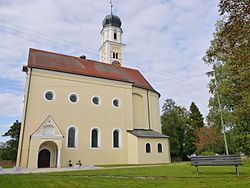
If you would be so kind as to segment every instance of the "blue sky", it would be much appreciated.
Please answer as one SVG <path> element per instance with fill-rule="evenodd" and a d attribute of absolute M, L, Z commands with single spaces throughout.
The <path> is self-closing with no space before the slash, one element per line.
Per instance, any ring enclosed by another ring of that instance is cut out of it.
<path fill-rule="evenodd" d="M 212 69 L 203 63 L 202 59 L 215 31 L 215 24 L 218 19 L 218 0 L 145 0 L 113 0 L 115 14 L 121 18 L 123 31 L 123 43 L 125 43 L 124 66 L 139 69 L 149 81 L 161 94 L 160 105 L 162 106 L 166 99 L 171 98 L 175 100 L 177 104 L 182 105 L 188 108 L 193 100 L 197 104 L 204 116 L 208 113 L 208 103 L 209 95 L 207 85 L 209 80 L 204 73 Z M 75 56 L 86 55 L 88 59 L 100 60 L 98 50 L 101 44 L 100 32 L 102 27 L 102 21 L 106 15 L 110 13 L 109 0 L 32 0 L 0 0 L 0 86 L 0 135 L 4 134 L 16 119 L 21 121 L 22 115 L 25 75 L 22 71 L 22 66 L 27 64 L 28 50 L 34 48 L 56 52 Z M 0 137 L 1 142 L 7 138 Z"/>

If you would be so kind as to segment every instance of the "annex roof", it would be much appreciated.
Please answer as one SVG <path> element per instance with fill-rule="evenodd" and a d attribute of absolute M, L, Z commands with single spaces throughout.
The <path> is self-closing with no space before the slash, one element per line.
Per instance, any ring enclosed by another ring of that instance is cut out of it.
<path fill-rule="evenodd" d="M 60 72 L 73 74 L 93 77 L 106 79 L 132 83 L 132 85 L 137 87 L 146 89 L 157 92 L 149 83 L 138 70 L 124 67 L 121 67 L 109 64 L 87 59 L 83 59 L 79 57 L 77 57 L 61 54 L 45 51 L 34 49 L 30 49 L 29 54 L 28 63 L 28 67 Z"/>
<path fill-rule="evenodd" d="M 126 131 L 134 135 L 135 136 L 139 137 L 152 138 L 169 138 L 169 136 L 167 136 L 158 132 L 148 129 L 136 129 L 132 130 L 128 130 Z"/>

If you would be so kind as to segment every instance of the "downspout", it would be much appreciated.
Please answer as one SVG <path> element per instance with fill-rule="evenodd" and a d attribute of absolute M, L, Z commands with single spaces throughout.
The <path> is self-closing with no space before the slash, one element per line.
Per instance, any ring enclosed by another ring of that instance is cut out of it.
<path fill-rule="evenodd" d="M 22 128 L 22 135 L 21 139 L 22 137 L 21 144 L 18 146 L 20 147 L 19 158 L 18 165 L 16 166 L 20 166 L 21 159 L 22 155 L 23 143 L 25 128 L 26 118 L 27 116 L 28 102 L 30 90 L 31 77 L 32 73 L 32 68 L 30 68 L 30 72 L 27 91 L 25 102 L 25 110 L 24 114 L 23 125 L 20 126 L 24 126 Z M 28 155 L 27 157 L 29 157 Z M 29 75 L 29 72 L 28 73 Z M 27 162 L 28 164 L 28 161 Z"/>
<path fill-rule="evenodd" d="M 151 124 L 150 113 L 149 102 L 148 89 L 147 92 L 147 100 L 148 114 L 148 120 L 149 124 L 147 125 L 149 125 L 149 129 L 151 129 Z"/>

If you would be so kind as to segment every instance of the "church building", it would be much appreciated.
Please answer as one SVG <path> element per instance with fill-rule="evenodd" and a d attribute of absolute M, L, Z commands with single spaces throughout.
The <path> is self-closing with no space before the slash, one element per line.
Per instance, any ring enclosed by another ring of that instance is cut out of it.
<path fill-rule="evenodd" d="M 102 42 L 100 49 L 100 62 L 88 59 L 84 56 L 77 57 L 34 49 L 30 49 L 27 65 L 22 68 L 26 75 L 26 82 L 23 115 L 16 166 L 25 168 L 60 167 L 67 167 L 70 161 L 75 165 L 79 160 L 83 165 L 90 164 L 141 164 L 170 163 L 169 137 L 161 133 L 159 99 L 160 95 L 143 76 L 138 70 L 124 67 L 122 35 L 123 31 L 121 27 L 122 23 L 119 17 L 112 14 L 112 12 L 103 19 L 101 34 Z"/>

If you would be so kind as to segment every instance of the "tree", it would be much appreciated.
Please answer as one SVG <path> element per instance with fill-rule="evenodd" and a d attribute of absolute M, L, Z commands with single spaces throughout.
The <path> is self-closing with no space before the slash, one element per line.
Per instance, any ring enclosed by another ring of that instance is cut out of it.
<path fill-rule="evenodd" d="M 198 138 L 196 143 L 195 144 L 197 148 L 197 153 L 200 154 L 205 151 L 208 152 L 219 153 L 223 153 L 223 145 L 222 134 L 212 127 L 204 127 L 206 126 L 199 128 L 196 129 L 194 134 L 195 134 L 197 138 Z"/>
<path fill-rule="evenodd" d="M 199 110 L 199 109 L 193 101 L 190 106 L 190 114 L 189 116 L 190 124 L 193 129 L 200 128 L 204 126 L 204 119 L 202 115 Z"/>
<path fill-rule="evenodd" d="M 0 149 L 1 151 L 5 149 L 6 145 L 6 143 L 2 141 L 0 143 Z"/>
<path fill-rule="evenodd" d="M 1 157 L 3 152 L 4 152 L 6 145 L 6 143 L 4 142 L 0 142 L 0 160 L 3 158 Z"/>
<path fill-rule="evenodd" d="M 10 128 L 3 136 L 10 136 L 11 139 L 7 141 L 6 142 L 5 148 L 1 155 L 2 159 L 7 160 L 11 160 L 15 161 L 17 156 L 18 145 L 20 132 L 21 124 L 17 119 Z"/>
<path fill-rule="evenodd" d="M 185 145 L 185 152 L 187 155 L 191 155 L 191 154 L 195 153 L 196 149 L 196 147 L 195 143 L 199 142 L 198 141 L 198 139 L 196 135 L 195 134 L 195 130 L 204 126 L 204 119 L 202 115 L 199 110 L 199 109 L 193 101 L 190 106 L 189 117 L 188 115 L 189 120 L 189 124 L 188 125 L 186 128 Z"/>
<path fill-rule="evenodd" d="M 163 134 L 170 136 L 170 146 L 171 156 L 174 158 L 179 158 L 183 160 L 185 160 L 187 157 L 185 146 L 185 141 L 186 133 L 188 125 L 188 112 L 184 107 L 178 106 L 175 103 L 172 99 L 167 99 L 164 104 L 163 107 L 163 113 L 161 117 L 162 126 L 162 130 Z"/>
<path fill-rule="evenodd" d="M 203 59 L 207 64 L 212 65 L 213 71 L 213 76 L 210 80 L 209 89 L 213 96 L 210 98 L 209 105 L 210 109 L 207 120 L 209 125 L 216 127 L 220 131 L 222 127 L 219 118 L 220 113 L 222 113 L 225 124 L 231 132 L 234 138 L 232 139 L 238 143 L 238 149 L 247 154 L 250 154 L 250 120 L 249 116 L 250 106 L 250 78 L 249 74 L 250 68 L 250 46 L 249 42 L 250 38 L 249 36 L 250 30 L 250 5 L 249 0 L 220 0 L 219 5 L 219 11 L 222 18 L 217 22 L 215 34 L 210 46 Z M 222 108 L 220 112 L 218 105 L 217 96 L 219 96 Z"/>

